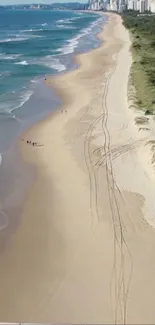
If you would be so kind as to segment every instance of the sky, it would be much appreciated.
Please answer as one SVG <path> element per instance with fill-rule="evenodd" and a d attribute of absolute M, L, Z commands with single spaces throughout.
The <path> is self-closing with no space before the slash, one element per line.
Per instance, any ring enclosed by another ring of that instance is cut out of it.
<path fill-rule="evenodd" d="M 63 2 L 61 3 L 66 2 L 78 2 L 85 3 L 88 1 L 86 0 L 0 0 L 0 5 L 4 5 L 17 4 L 24 4 L 39 3 L 37 4 L 41 3 L 50 4 L 54 2 L 57 3 L 55 2 L 60 2 L 58 3 Z"/>

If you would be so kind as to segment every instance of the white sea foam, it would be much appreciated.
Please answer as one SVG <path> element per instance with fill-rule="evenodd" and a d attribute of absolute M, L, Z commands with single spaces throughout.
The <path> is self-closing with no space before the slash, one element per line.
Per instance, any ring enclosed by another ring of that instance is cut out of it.
<path fill-rule="evenodd" d="M 71 18 L 66 18 L 68 19 L 58 20 L 56 23 L 60 24 L 59 23 L 67 24 L 71 24 L 72 22 L 71 23 Z"/>
<path fill-rule="evenodd" d="M 49 25 L 47 23 L 43 23 L 42 25 L 43 27 Z"/>
<path fill-rule="evenodd" d="M 51 50 L 51 52 L 55 51 L 53 52 L 59 53 L 63 55 L 65 55 L 69 54 L 74 53 L 74 52 L 77 47 L 79 43 L 79 40 L 83 37 L 91 32 L 93 28 L 98 25 L 102 20 L 103 22 L 103 18 L 98 18 L 97 20 L 92 23 L 86 28 L 83 29 L 78 35 L 71 39 L 67 41 L 66 45 L 65 45 L 61 48 L 59 48 L 55 50 Z M 73 17 L 73 18 L 62 20 L 58 20 L 57 23 L 59 22 L 68 23 L 70 22 L 71 24 L 71 20 L 73 20 L 81 18 L 82 17 Z M 66 26 L 63 28 L 74 28 L 74 27 L 66 25 L 56 25 L 59 26 Z"/>
<path fill-rule="evenodd" d="M 20 30 L 20 32 L 32 32 L 34 30 L 32 29 L 28 29 L 24 30 Z"/>
<path fill-rule="evenodd" d="M 62 54 L 66 54 L 65 55 L 73 53 L 75 49 L 78 45 L 78 39 L 81 37 L 77 37 L 75 38 L 71 39 L 73 40 L 69 40 L 67 45 L 62 48 Z"/>
<path fill-rule="evenodd" d="M 3 53 L 5 54 L 0 54 L 0 60 L 14 60 L 21 56 L 21 54 L 7 54 Z"/>
<path fill-rule="evenodd" d="M 33 79 L 29 81 L 32 83 L 37 83 L 38 82 L 37 79 Z"/>
<path fill-rule="evenodd" d="M 79 13 L 78 16 L 69 18 L 63 20 L 59 20 L 56 22 L 60 23 L 63 22 L 63 23 L 67 24 L 70 23 L 68 24 L 73 23 L 71 22 L 79 19 L 81 19 L 81 15 Z M 82 15 L 83 15 L 83 14 L 82 13 Z"/>
<path fill-rule="evenodd" d="M 67 24 L 72 24 L 73 21 L 75 21 L 82 18 L 80 17 L 86 15 L 82 13 L 78 13 L 78 15 L 77 16 L 65 19 L 58 20 L 56 23 L 58 23 L 58 25 L 62 23 L 64 24 L 62 25 Z M 98 24 L 99 20 L 101 20 L 104 18 L 100 18 L 98 19 L 93 23 L 90 25 L 97 24 Z"/>
<path fill-rule="evenodd" d="M 12 37 L 5 39 L 1 39 L 0 42 L 1 43 L 17 42 L 25 41 L 30 39 L 33 38 L 38 38 L 43 36 L 39 35 L 34 35 L 30 34 L 32 35 L 28 35 L 26 34 L 25 36 L 20 34 L 18 34 L 14 37 Z M 41 28 L 40 30 L 42 30 Z M 38 31 L 37 29 L 36 31 Z"/>
<path fill-rule="evenodd" d="M 33 91 L 31 90 L 22 90 L 17 98 L 14 97 L 14 93 L 13 92 L 9 94 L 9 93 L 0 98 L 0 113 L 6 115 L 6 116 L 11 114 L 12 116 L 12 112 L 17 109 L 21 107 L 29 100 L 33 93 Z M 11 96 L 9 95 L 12 94 Z"/>
<path fill-rule="evenodd" d="M 35 32 L 42 31 L 43 29 L 44 28 L 32 29 L 33 28 L 29 29 L 19 31 L 22 33 L 33 32 Z"/>
<path fill-rule="evenodd" d="M 95 21 L 96 22 L 91 23 L 89 27 L 85 28 L 75 37 L 69 40 L 68 40 L 67 44 L 61 49 L 61 52 L 59 48 L 57 51 L 63 53 L 61 54 L 65 54 L 65 55 L 73 53 L 74 51 L 77 47 L 80 39 L 90 33 L 95 26 L 99 24 L 103 19 L 104 18 L 100 18 Z M 72 20 L 75 18 L 71 18 Z"/>
<path fill-rule="evenodd" d="M 15 42 L 24 41 L 28 39 L 27 37 L 17 37 L 13 38 L 1 39 L 0 42 L 1 43 Z"/>
<path fill-rule="evenodd" d="M 63 47 L 62 47 L 60 48 L 59 48 L 55 50 L 54 51 L 54 52 L 59 53 L 61 53 L 63 49 Z M 53 53 L 53 50 L 52 51 Z"/>
<path fill-rule="evenodd" d="M 56 22 L 60 23 L 64 22 L 64 19 L 61 19 Z"/>
<path fill-rule="evenodd" d="M 28 62 L 26 61 L 20 61 L 22 62 L 17 62 L 14 64 L 18 65 L 22 65 L 27 66 L 28 64 Z"/>
<path fill-rule="evenodd" d="M 10 113 L 15 110 L 21 107 L 29 100 L 33 93 L 33 92 L 32 90 L 28 90 L 25 92 L 21 92 L 20 97 L 19 95 L 18 103 L 16 103 L 15 107 L 12 107 L 9 111 Z"/>
<path fill-rule="evenodd" d="M 43 59 L 45 60 L 41 62 L 44 63 L 42 64 L 53 69 L 59 72 L 63 71 L 67 70 L 66 69 L 65 65 L 61 63 L 59 59 L 50 55 L 47 56 Z"/>
<path fill-rule="evenodd" d="M 32 32 L 42 31 L 44 29 L 40 28 L 42 29 L 37 29 L 31 30 L 33 29 L 27 30 L 26 34 L 24 34 L 24 31 L 22 31 L 21 29 L 20 34 L 11 35 L 16 37 L 13 39 L 17 39 L 17 41 L 22 39 L 23 40 L 27 39 L 25 40 L 35 37 L 35 38 L 40 37 L 42 36 L 38 35 L 32 34 L 27 34 L 29 32 L 31 33 Z"/>
<path fill-rule="evenodd" d="M 56 27 L 61 28 L 65 28 L 66 26 L 62 24 L 58 24 L 57 26 L 56 24 Z"/>
<path fill-rule="evenodd" d="M 60 24 L 55 26 L 58 28 L 69 29 L 76 29 L 76 27 L 66 25 Z"/>
<path fill-rule="evenodd" d="M 33 35 L 27 35 L 27 39 L 38 38 L 43 38 L 45 36 L 39 35 L 31 34 Z"/>

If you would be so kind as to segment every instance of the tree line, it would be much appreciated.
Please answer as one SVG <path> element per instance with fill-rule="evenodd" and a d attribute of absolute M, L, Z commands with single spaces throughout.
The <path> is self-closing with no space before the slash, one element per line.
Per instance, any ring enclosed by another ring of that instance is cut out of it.
<path fill-rule="evenodd" d="M 129 29 L 131 37 L 132 43 L 133 65 L 132 70 L 133 74 L 133 78 L 137 92 L 138 97 L 138 101 L 140 102 L 142 107 L 146 107 L 152 110 L 155 110 L 154 104 L 155 102 L 155 15 L 151 15 L 150 13 L 142 15 L 135 11 L 129 10 L 131 11 L 125 11 L 121 14 L 123 21 L 124 26 Z"/>

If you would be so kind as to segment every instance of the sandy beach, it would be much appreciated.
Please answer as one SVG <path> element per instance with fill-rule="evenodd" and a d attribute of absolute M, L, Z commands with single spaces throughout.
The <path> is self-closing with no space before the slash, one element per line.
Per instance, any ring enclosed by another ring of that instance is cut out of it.
<path fill-rule="evenodd" d="M 81 65 L 78 69 L 47 80 L 48 87 L 53 87 L 63 100 L 63 106 L 49 117 L 29 130 L 23 137 L 39 143 L 40 147 L 34 147 L 21 140 L 20 145 L 23 160 L 37 167 L 37 177 L 28 195 L 18 229 L 11 238 L 5 250 L 0 256 L 0 320 L 6 322 L 32 322 L 110 324 L 154 324 L 155 320 L 154 296 L 155 290 L 155 210 L 154 189 L 155 179 L 150 160 L 150 153 L 146 143 L 153 138 L 153 132 L 139 131 L 134 122 L 134 112 L 129 108 L 128 97 L 128 81 L 130 68 L 132 63 L 129 34 L 122 24 L 120 16 L 109 13 L 109 19 L 99 36 L 103 42 L 99 48 L 78 56 L 76 60 Z"/>

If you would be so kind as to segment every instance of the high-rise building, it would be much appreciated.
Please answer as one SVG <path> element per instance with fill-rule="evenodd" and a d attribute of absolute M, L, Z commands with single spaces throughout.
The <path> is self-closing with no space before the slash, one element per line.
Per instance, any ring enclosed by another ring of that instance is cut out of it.
<path fill-rule="evenodd" d="M 105 6 L 104 0 L 88 0 L 88 9 L 91 10 L 96 10 L 94 11 L 100 10 L 106 7 Z"/>
<path fill-rule="evenodd" d="M 155 13 L 155 0 L 152 0 L 150 3 L 150 11 L 154 13 Z"/>
<path fill-rule="evenodd" d="M 88 5 L 90 10 L 96 10 L 94 11 L 100 10 L 104 8 L 107 8 L 108 10 L 121 12 L 125 9 L 138 11 L 141 13 L 146 12 L 144 11 L 149 10 L 154 13 L 155 13 L 155 0 L 88 0 Z M 104 1 L 107 1 L 106 6 L 104 2 Z"/>
<path fill-rule="evenodd" d="M 118 5 L 118 11 L 121 12 L 126 9 L 127 6 L 126 1 L 127 0 L 119 0 Z"/>
<path fill-rule="evenodd" d="M 110 0 L 110 10 L 113 11 L 118 11 L 118 7 L 117 0 Z"/>
<path fill-rule="evenodd" d="M 100 1 L 98 0 L 90 0 L 89 3 L 89 9 L 92 10 L 100 10 Z"/>
<path fill-rule="evenodd" d="M 128 0 L 127 7 L 128 10 L 134 10 L 134 1 L 132 0 Z"/>
<path fill-rule="evenodd" d="M 145 0 L 140 0 L 139 3 L 139 9 L 140 13 L 143 13 L 145 10 Z"/>

